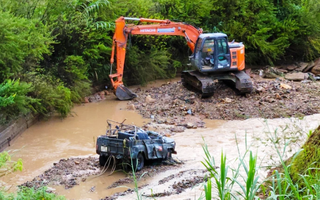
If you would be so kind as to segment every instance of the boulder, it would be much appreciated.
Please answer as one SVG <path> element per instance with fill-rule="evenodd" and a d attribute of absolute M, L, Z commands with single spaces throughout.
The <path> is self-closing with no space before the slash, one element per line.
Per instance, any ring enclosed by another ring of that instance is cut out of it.
<path fill-rule="evenodd" d="M 223 101 L 227 103 L 231 103 L 232 101 L 233 100 L 229 98 L 225 98 Z"/>
<path fill-rule="evenodd" d="M 280 83 L 280 87 L 284 89 L 290 89 L 293 88 L 289 85 L 284 83 Z"/>
<path fill-rule="evenodd" d="M 89 98 L 88 97 L 84 97 L 84 103 L 89 103 Z"/>
<path fill-rule="evenodd" d="M 96 98 L 92 95 L 88 97 L 90 103 L 91 102 L 96 102 Z"/>
<path fill-rule="evenodd" d="M 284 73 L 288 73 L 288 70 L 284 69 L 277 69 L 279 72 Z"/>
<path fill-rule="evenodd" d="M 127 107 L 128 110 L 136 110 L 135 105 L 133 104 L 128 104 Z"/>
<path fill-rule="evenodd" d="M 183 126 L 173 126 L 175 127 L 171 128 L 171 131 L 174 132 L 185 132 L 183 131 L 187 128 Z"/>
<path fill-rule="evenodd" d="M 295 69 L 296 71 L 301 72 L 305 70 L 308 66 L 310 64 L 303 62 L 302 62 L 298 63 L 298 65 L 299 67 Z"/>
<path fill-rule="evenodd" d="M 318 75 L 320 75 L 320 58 L 318 58 L 315 62 L 314 66 L 311 71 L 311 72 L 317 76 Z"/>
<path fill-rule="evenodd" d="M 100 96 L 101 95 L 97 93 L 97 94 L 94 95 L 94 96 L 97 101 L 101 101 L 102 100 Z"/>
<path fill-rule="evenodd" d="M 301 81 L 308 78 L 308 74 L 307 73 L 297 72 L 298 73 L 293 73 L 287 74 L 285 75 L 285 79 L 295 81 Z"/>
<path fill-rule="evenodd" d="M 190 122 L 189 121 L 186 125 L 187 128 L 189 129 L 194 127 L 194 124 Z"/>
<path fill-rule="evenodd" d="M 310 71 L 310 69 L 314 67 L 315 64 L 312 60 L 310 63 L 309 61 L 307 68 L 306 68 L 301 72 L 306 72 Z"/>
<path fill-rule="evenodd" d="M 287 68 L 286 69 L 290 71 L 292 71 L 296 69 L 297 68 L 299 67 L 295 65 L 289 65 L 285 67 Z"/>
<path fill-rule="evenodd" d="M 153 99 L 149 94 L 146 98 L 146 103 L 153 103 L 157 100 L 155 99 Z"/>
<path fill-rule="evenodd" d="M 106 92 L 103 91 L 99 92 L 99 94 L 101 99 L 105 99 L 105 93 Z"/>

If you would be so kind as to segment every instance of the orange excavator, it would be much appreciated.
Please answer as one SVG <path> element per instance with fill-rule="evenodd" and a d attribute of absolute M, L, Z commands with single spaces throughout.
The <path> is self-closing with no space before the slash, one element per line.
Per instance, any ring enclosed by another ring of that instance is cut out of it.
<path fill-rule="evenodd" d="M 209 96 L 213 94 L 215 86 L 215 80 L 231 82 L 240 93 L 248 93 L 252 91 L 252 82 L 249 76 L 243 71 L 245 67 L 245 51 L 243 43 L 233 42 L 228 42 L 227 34 L 221 33 L 203 33 L 202 29 L 195 28 L 194 26 L 180 22 L 173 22 L 167 19 L 163 20 L 140 18 L 121 17 L 116 20 L 116 26 L 113 38 L 112 52 L 110 61 L 112 70 L 112 65 L 114 62 L 115 50 L 116 52 L 116 73 L 109 75 L 116 97 L 121 100 L 129 100 L 138 96 L 124 86 L 122 81 L 124 68 L 127 40 L 129 34 L 136 35 L 172 35 L 185 37 L 187 44 L 193 53 L 190 57 L 191 64 L 195 70 L 182 71 L 181 78 L 183 85 L 187 86 L 191 86 L 201 92 L 203 96 Z M 126 24 L 126 21 L 136 21 L 149 23 L 144 25 Z"/>

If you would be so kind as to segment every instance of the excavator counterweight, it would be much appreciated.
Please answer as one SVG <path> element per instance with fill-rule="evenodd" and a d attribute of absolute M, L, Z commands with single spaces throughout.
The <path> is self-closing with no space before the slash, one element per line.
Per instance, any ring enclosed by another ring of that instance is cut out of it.
<path fill-rule="evenodd" d="M 221 33 L 209 33 L 203 34 L 201 29 L 185 23 L 179 22 L 173 22 L 169 20 L 164 20 L 140 18 L 135 18 L 121 17 L 116 20 L 116 27 L 113 39 L 112 53 L 110 61 L 111 67 L 114 62 L 115 50 L 116 52 L 116 58 L 117 72 L 109 76 L 114 89 L 114 92 L 118 99 L 123 100 L 129 100 L 138 96 L 124 86 L 122 81 L 124 68 L 127 40 L 129 34 L 136 35 L 173 35 L 185 37 L 187 44 L 193 53 L 190 57 L 191 63 L 195 70 L 189 71 L 184 71 L 181 76 L 183 85 L 189 85 L 201 92 L 203 96 L 211 96 L 214 92 L 215 84 L 215 80 L 226 81 L 233 83 L 234 87 L 242 93 L 247 93 L 252 91 L 252 82 L 249 76 L 243 70 L 245 67 L 245 59 L 244 44 L 235 42 L 228 42 L 227 34 Z M 129 20 L 143 22 L 149 24 L 125 24 Z"/>

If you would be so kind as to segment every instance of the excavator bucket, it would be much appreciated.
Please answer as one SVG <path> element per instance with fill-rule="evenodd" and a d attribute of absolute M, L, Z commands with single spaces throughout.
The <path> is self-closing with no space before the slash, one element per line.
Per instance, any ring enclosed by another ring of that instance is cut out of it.
<path fill-rule="evenodd" d="M 137 97 L 137 95 L 124 86 L 123 85 L 119 85 L 116 90 L 115 93 L 116 97 L 120 100 L 130 100 Z"/>

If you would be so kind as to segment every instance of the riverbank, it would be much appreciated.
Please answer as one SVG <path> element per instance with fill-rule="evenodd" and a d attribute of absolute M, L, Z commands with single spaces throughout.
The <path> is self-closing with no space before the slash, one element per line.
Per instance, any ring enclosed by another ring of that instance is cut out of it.
<path fill-rule="evenodd" d="M 25 116 L 21 117 L 5 126 L 1 126 L 0 129 L 0 152 L 4 150 L 6 147 L 10 146 L 13 141 L 21 134 L 27 129 L 37 122 L 38 120 L 38 115 L 29 113 Z"/>

